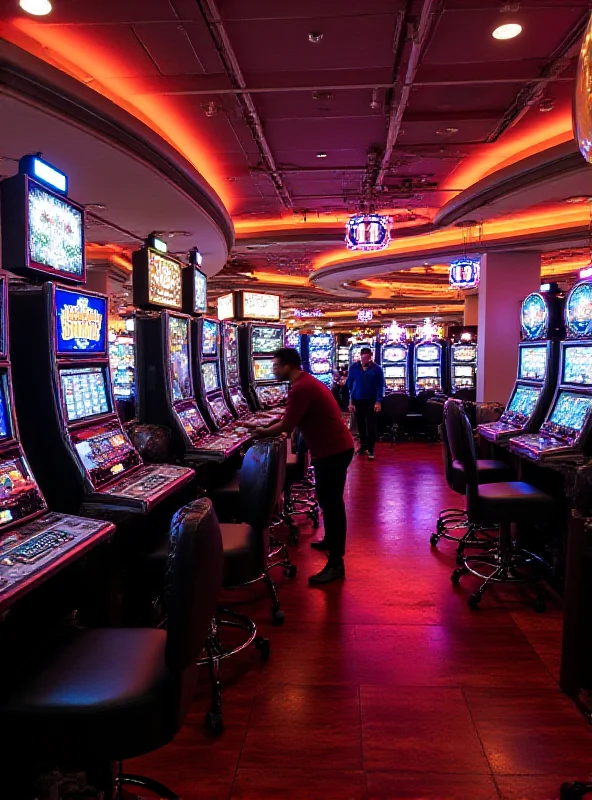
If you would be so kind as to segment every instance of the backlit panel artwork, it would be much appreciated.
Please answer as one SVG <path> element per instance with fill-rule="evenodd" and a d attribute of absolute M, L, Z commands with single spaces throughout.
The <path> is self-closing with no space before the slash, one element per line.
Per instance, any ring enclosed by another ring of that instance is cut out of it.
<path fill-rule="evenodd" d="M 31 266 L 37 265 L 68 277 L 82 279 L 84 275 L 84 223 L 82 211 L 60 198 L 30 182 L 28 189 L 28 247 Z"/>
<path fill-rule="evenodd" d="M 193 305 L 195 314 L 205 313 L 207 309 L 207 279 L 205 275 L 198 270 L 194 270 L 194 300 Z"/>
<path fill-rule="evenodd" d="M 440 357 L 440 349 L 435 345 L 421 345 L 416 348 L 416 359 L 419 361 L 426 362 L 439 361 Z"/>
<path fill-rule="evenodd" d="M 592 407 L 592 396 L 580 395 L 569 392 L 562 392 L 559 396 L 549 420 L 553 424 L 562 427 L 570 429 L 576 432 L 580 432 L 587 420 Z"/>
<path fill-rule="evenodd" d="M 568 335 L 572 337 L 585 337 L 592 336 L 592 282 L 584 282 L 575 286 L 568 296 L 566 304 L 566 322 L 568 330 Z"/>
<path fill-rule="evenodd" d="M 588 386 L 592 385 L 592 346 L 572 346 L 565 349 L 562 382 Z"/>
<path fill-rule="evenodd" d="M 149 250 L 148 255 L 148 290 L 150 303 L 180 310 L 182 305 L 182 271 L 181 264 L 157 252 Z"/>
<path fill-rule="evenodd" d="M 106 350 L 107 332 L 107 299 L 104 297 L 88 295 L 73 291 L 55 287 L 55 319 L 57 352 L 61 355 L 86 355 L 102 353 Z"/>
<path fill-rule="evenodd" d="M 547 348 L 545 344 L 537 347 L 520 347 L 519 352 L 519 360 L 520 358 L 518 377 L 523 380 L 529 380 L 544 381 L 547 368 Z"/>
<path fill-rule="evenodd" d="M 548 325 L 548 310 L 545 301 L 541 295 L 537 293 L 531 293 L 523 302 L 521 312 L 521 325 L 524 339 L 536 339 L 545 337 Z"/>
<path fill-rule="evenodd" d="M 407 356 L 407 352 L 406 348 L 399 346 L 386 346 L 383 350 L 382 358 L 383 362 L 401 362 L 406 360 Z"/>
<path fill-rule="evenodd" d="M 475 345 L 456 345 L 453 349 L 453 360 L 458 363 L 472 362 L 476 360 L 477 354 L 477 349 Z"/>
<path fill-rule="evenodd" d="M 532 415 L 542 390 L 538 387 L 518 386 L 513 396 L 506 411 L 529 418 Z"/>
<path fill-rule="evenodd" d="M 169 321 L 169 357 L 171 388 L 172 396 L 174 401 L 185 399 L 193 396 L 191 381 L 189 355 L 189 338 L 188 319 L 170 316 Z"/>

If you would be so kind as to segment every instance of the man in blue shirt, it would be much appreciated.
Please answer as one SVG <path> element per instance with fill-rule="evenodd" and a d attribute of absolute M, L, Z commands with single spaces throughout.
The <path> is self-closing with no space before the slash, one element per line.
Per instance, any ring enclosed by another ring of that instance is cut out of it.
<path fill-rule="evenodd" d="M 373 461 L 376 436 L 376 415 L 380 410 L 382 400 L 384 396 L 384 377 L 382 368 L 373 362 L 371 349 L 366 347 L 361 350 L 360 361 L 353 363 L 350 367 L 347 382 L 350 393 L 350 411 L 355 411 L 356 419 L 360 441 L 360 447 L 357 452 L 357 456 L 367 454 L 369 459 Z"/>

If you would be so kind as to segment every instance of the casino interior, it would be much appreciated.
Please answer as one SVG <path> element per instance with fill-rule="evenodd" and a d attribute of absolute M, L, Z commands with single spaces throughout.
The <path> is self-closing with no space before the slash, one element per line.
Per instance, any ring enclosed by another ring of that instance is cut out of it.
<path fill-rule="evenodd" d="M 592 795 L 592 4 L 589 0 L 117 0 L 0 0 L 0 646 L 1 796 L 15 800 L 186 800 L 236 798 L 467 800 L 568 800 Z M 330 517 L 309 422 L 328 403 L 356 443 L 344 493 L 347 522 L 346 572 L 319 586 L 306 580 L 323 567 L 324 515 Z M 273 355 L 283 347 L 297 350 L 307 384 L 323 397 L 292 430 L 282 419 L 294 399 Z M 371 349 L 376 383 L 365 393 L 364 347 Z M 376 451 L 365 440 L 365 426 L 376 426 Z"/>

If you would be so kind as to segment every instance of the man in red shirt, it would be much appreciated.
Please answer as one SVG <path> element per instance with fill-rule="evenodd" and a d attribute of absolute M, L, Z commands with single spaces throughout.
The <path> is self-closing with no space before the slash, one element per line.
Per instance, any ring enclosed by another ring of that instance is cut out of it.
<path fill-rule="evenodd" d="M 339 407 L 330 390 L 321 382 L 301 369 L 300 354 L 294 348 L 283 348 L 274 353 L 273 371 L 278 380 L 291 382 L 286 409 L 282 420 L 268 427 L 255 429 L 255 435 L 265 436 L 283 433 L 291 434 L 294 428 L 298 427 L 310 451 L 315 473 L 316 495 L 323 514 L 325 534 L 322 541 L 312 543 L 312 548 L 328 551 L 328 562 L 318 574 L 309 577 L 309 584 L 320 585 L 345 577 L 344 558 L 347 527 L 345 505 L 343 500 L 347 471 L 354 452 L 354 441 L 343 420 Z"/>

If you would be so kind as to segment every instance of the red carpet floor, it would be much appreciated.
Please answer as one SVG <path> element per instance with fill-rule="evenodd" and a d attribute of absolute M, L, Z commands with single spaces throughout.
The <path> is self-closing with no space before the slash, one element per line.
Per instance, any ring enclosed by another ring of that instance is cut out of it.
<path fill-rule="evenodd" d="M 202 798 L 404 798 L 420 800 L 551 800 L 566 779 L 585 778 L 592 772 L 592 735 L 586 722 L 557 686 L 562 613 L 550 602 L 546 615 L 533 612 L 528 591 L 499 591 L 486 594 L 478 612 L 469 611 L 465 600 L 474 578 L 455 588 L 449 580 L 454 564 L 454 544 L 443 542 L 434 550 L 427 542 L 439 509 L 460 501 L 444 483 L 439 445 L 379 445 L 374 463 L 357 458 L 348 475 L 347 500 L 349 524 L 346 582 L 323 589 L 309 589 L 305 577 L 322 566 L 324 558 L 309 548 L 313 530 L 303 529 L 294 557 L 300 572 L 293 581 L 277 575 L 285 623 L 280 629 L 269 625 L 269 603 L 262 586 L 245 595 L 244 609 L 259 621 L 273 643 L 270 660 L 264 665 L 253 650 L 223 666 L 225 733 L 217 740 L 204 731 L 203 717 L 208 705 L 208 675 L 204 672 L 192 714 L 174 743 L 151 755 L 128 763 L 126 767 L 162 780 L 187 800 Z"/>

